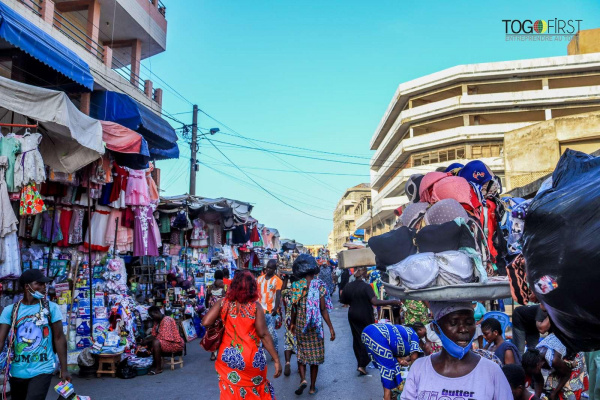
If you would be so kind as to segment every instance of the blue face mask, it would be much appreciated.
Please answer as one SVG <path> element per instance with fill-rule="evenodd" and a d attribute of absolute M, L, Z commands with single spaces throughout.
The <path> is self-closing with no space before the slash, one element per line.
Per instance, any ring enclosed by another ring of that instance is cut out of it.
<path fill-rule="evenodd" d="M 41 300 L 45 298 L 46 296 L 38 291 L 34 291 L 30 290 L 30 293 L 34 299 Z M 31 285 L 30 288 L 31 290 Z"/>
<path fill-rule="evenodd" d="M 441 341 L 443 347 L 451 356 L 460 360 L 470 351 L 472 343 L 475 339 L 475 335 L 470 341 L 467 346 L 463 347 L 460 346 L 447 337 L 443 332 L 442 328 L 437 324 L 437 320 L 432 322 L 438 327 L 439 332 L 437 334 Z"/>

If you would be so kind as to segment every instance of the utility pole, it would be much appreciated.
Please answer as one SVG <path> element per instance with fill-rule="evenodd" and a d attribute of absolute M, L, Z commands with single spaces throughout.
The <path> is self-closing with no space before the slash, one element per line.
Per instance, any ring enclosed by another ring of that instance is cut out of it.
<path fill-rule="evenodd" d="M 190 176 L 190 185 L 189 194 L 195 197 L 196 193 L 196 173 L 198 168 L 197 161 L 196 156 L 197 158 L 198 144 L 197 138 L 198 126 L 198 106 L 193 104 L 193 117 L 192 132 L 191 153 Z"/>

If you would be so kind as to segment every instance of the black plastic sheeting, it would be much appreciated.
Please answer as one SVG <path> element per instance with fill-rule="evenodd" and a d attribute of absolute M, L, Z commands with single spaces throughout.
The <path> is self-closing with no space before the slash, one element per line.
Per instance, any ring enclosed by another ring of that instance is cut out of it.
<path fill-rule="evenodd" d="M 526 261 L 528 281 L 538 298 L 546 307 L 553 325 L 553 331 L 562 342 L 573 351 L 588 351 L 600 349 L 600 157 L 593 157 L 577 151 L 567 150 L 560 159 L 553 174 L 553 184 L 551 188 L 537 194 L 530 206 L 525 222 L 523 251 Z"/>

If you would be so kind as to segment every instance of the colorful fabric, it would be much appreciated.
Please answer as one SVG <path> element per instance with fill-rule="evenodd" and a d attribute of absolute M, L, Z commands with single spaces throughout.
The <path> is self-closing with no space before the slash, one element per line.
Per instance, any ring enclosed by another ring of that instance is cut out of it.
<path fill-rule="evenodd" d="M 571 363 L 572 368 L 570 377 L 559 394 L 559 400 L 579 400 L 583 391 L 588 390 L 589 383 L 585 364 L 584 353 L 578 353 L 573 361 L 564 360 Z M 539 343 L 536 347 L 538 349 L 546 349 L 545 358 L 548 365 L 551 369 L 545 384 L 545 389 L 551 391 L 559 385 L 560 378 L 552 367 L 554 356 L 556 352 L 563 358 L 566 356 L 567 350 L 565 346 L 554 334 L 550 334 Z"/>
<path fill-rule="evenodd" d="M 405 300 L 404 305 L 406 308 L 405 314 L 404 323 L 408 325 L 418 322 L 425 324 L 429 321 L 429 310 L 422 301 L 410 300 Z"/>
<path fill-rule="evenodd" d="M 161 351 L 165 353 L 178 352 L 183 351 L 184 345 L 184 341 L 179 332 L 176 321 L 170 317 L 166 316 L 161 320 L 160 324 L 154 324 L 152 331 L 153 336 L 160 341 L 161 347 Z"/>
<path fill-rule="evenodd" d="M 256 303 L 241 304 L 224 300 L 221 312 L 225 327 L 223 340 L 219 349 L 215 367 L 218 375 L 221 400 L 245 400 L 252 399 L 275 400 L 274 389 L 267 378 L 267 354 L 262 346 L 255 329 L 256 311 Z"/>
<path fill-rule="evenodd" d="M 37 189 L 35 184 L 31 184 L 23 187 L 21 190 L 20 208 L 19 213 L 21 215 L 34 215 L 46 211 L 46 207 Z"/>
<path fill-rule="evenodd" d="M 333 271 L 331 267 L 331 266 L 326 265 L 322 267 L 321 266 L 321 270 L 318 276 L 319 279 L 323 281 L 325 285 L 328 292 L 329 296 L 332 296 L 335 289 L 335 285 L 333 281 L 333 275 L 332 277 Z"/>
<path fill-rule="evenodd" d="M 472 351 L 482 357 L 492 361 L 501 367 L 503 366 L 503 364 L 499 358 L 492 352 L 484 349 L 473 349 Z M 440 350 L 441 352 L 441 347 Z"/>
<path fill-rule="evenodd" d="M 266 278 L 266 275 L 261 275 L 257 280 L 260 298 L 261 307 L 262 306 L 266 313 L 270 313 L 274 310 L 275 306 L 276 296 L 276 292 L 282 288 L 283 282 L 279 277 L 275 275 L 269 279 Z"/>
<path fill-rule="evenodd" d="M 320 297 L 324 297 L 329 308 L 333 308 L 331 302 L 324 284 L 319 280 L 315 278 L 311 283 L 311 287 L 313 291 L 310 302 L 311 308 L 312 322 L 309 323 L 309 295 L 310 289 L 305 278 L 294 283 L 292 287 L 291 300 L 292 307 L 296 309 L 296 334 L 297 356 L 298 362 L 302 364 L 318 365 L 324 363 L 325 356 L 323 330 L 320 309 L 315 310 L 315 306 L 319 307 L 320 301 Z M 315 287 L 318 291 L 315 300 Z M 317 322 L 318 326 L 312 326 Z"/>
<path fill-rule="evenodd" d="M 372 361 L 379 369 L 383 387 L 391 390 L 399 386 L 402 382 L 401 371 L 401 367 L 397 360 L 398 357 L 405 357 L 414 352 L 422 352 L 419 343 L 419 339 L 415 331 L 410 328 L 399 325 L 385 324 L 378 323 L 369 325 L 363 330 L 361 338 L 362 342 L 365 346 Z"/>
<path fill-rule="evenodd" d="M 285 309 L 285 336 L 284 351 L 291 351 L 296 354 L 296 340 L 294 335 L 292 334 L 291 329 L 292 321 L 291 316 L 292 312 L 291 295 L 291 289 L 284 289 L 282 292 L 282 297 Z"/>
<path fill-rule="evenodd" d="M 321 296 L 324 296 L 326 309 L 329 310 L 333 309 L 332 301 L 324 283 L 324 282 L 319 279 L 313 279 L 308 290 L 307 301 L 307 313 L 306 324 L 303 330 L 305 332 L 311 328 L 316 328 L 319 335 L 322 339 L 324 337 L 323 332 L 322 317 L 320 307 L 320 300 Z M 324 294 L 322 288 L 326 289 Z"/>
<path fill-rule="evenodd" d="M 276 327 L 276 317 L 269 313 L 265 313 L 265 317 L 268 330 L 273 340 L 274 346 L 276 350 L 276 352 L 279 352 L 278 339 L 278 337 Z"/>

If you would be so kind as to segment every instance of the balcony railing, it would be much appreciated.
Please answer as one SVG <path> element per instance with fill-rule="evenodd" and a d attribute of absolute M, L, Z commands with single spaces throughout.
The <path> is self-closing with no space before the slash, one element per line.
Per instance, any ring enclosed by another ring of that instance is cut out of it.
<path fill-rule="evenodd" d="M 148 0 L 152 5 L 156 6 L 160 14 L 161 14 L 166 17 L 166 6 L 159 0 Z"/>
<path fill-rule="evenodd" d="M 32 11 L 39 16 L 41 16 L 41 12 L 42 8 L 41 1 L 43 0 L 18 0 Z"/>
<path fill-rule="evenodd" d="M 55 10 L 53 20 L 53 26 L 75 43 L 87 50 L 100 61 L 104 61 L 104 55 L 105 49 L 101 44 L 95 41 L 90 37 L 80 28 L 67 19 L 63 17 L 61 13 Z"/>

